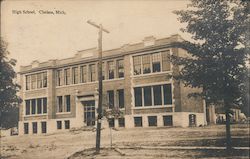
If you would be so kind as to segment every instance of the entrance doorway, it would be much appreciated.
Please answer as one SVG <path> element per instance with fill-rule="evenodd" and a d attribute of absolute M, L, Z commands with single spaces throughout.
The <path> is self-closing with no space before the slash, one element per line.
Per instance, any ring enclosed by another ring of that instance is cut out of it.
<path fill-rule="evenodd" d="M 89 101 L 83 101 L 82 103 L 84 107 L 84 123 L 88 126 L 94 126 L 95 124 L 95 101 L 93 100 Z"/>

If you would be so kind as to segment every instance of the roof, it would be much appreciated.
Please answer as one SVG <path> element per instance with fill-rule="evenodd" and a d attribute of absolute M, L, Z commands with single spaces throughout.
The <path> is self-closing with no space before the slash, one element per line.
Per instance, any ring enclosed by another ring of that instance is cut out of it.
<path fill-rule="evenodd" d="M 151 36 L 145 37 L 143 41 L 139 43 L 131 44 L 126 44 L 118 48 L 108 50 L 104 50 L 102 56 L 103 54 L 103 59 L 105 59 L 122 56 L 139 52 L 156 49 L 164 47 L 170 47 L 171 43 L 179 41 L 184 41 L 183 40 L 180 35 L 176 34 L 174 34 L 169 37 L 160 39 L 156 39 L 155 37 Z M 30 65 L 25 66 L 21 66 L 20 70 L 20 74 L 42 70 L 52 68 L 58 68 L 77 64 L 96 61 L 98 60 L 98 52 L 97 48 L 88 48 L 90 49 L 81 50 L 77 52 L 74 56 L 70 58 L 60 59 L 54 59 L 43 62 L 39 62 L 38 60 L 33 61 Z"/>

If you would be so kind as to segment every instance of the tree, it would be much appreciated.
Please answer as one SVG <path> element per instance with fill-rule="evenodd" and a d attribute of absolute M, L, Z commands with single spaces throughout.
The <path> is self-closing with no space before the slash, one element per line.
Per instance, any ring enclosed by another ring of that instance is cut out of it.
<path fill-rule="evenodd" d="M 15 82 L 16 74 L 13 68 L 14 65 L 15 67 L 16 61 L 17 60 L 12 59 L 8 59 L 7 56 L 9 53 L 7 50 L 7 44 L 2 40 L 1 39 L 0 46 L 0 119 L 1 123 L 0 127 L 5 128 L 9 128 L 15 126 L 17 126 L 18 120 L 18 105 L 21 101 L 21 100 L 16 94 L 20 88 L 20 86 Z"/>
<path fill-rule="evenodd" d="M 191 0 L 191 4 L 187 5 L 189 9 L 185 10 L 173 11 L 179 16 L 178 20 L 182 23 L 187 23 L 186 28 L 180 29 L 184 32 L 191 33 L 193 42 L 184 41 L 176 43 L 175 46 L 187 50 L 189 57 L 182 57 L 172 56 L 173 63 L 180 66 L 180 73 L 173 77 L 180 80 L 187 86 L 201 88 L 203 92 L 190 94 L 190 96 L 201 96 L 209 103 L 223 103 L 226 116 L 226 131 L 227 151 L 232 148 L 231 142 L 230 125 L 230 109 L 232 105 L 239 104 L 242 100 L 242 93 L 249 90 L 244 89 L 245 80 L 247 79 L 247 72 L 246 61 L 249 54 L 249 28 L 250 24 L 249 23 L 249 2 L 245 1 L 239 1 L 233 0 L 229 1 L 225 0 Z"/>

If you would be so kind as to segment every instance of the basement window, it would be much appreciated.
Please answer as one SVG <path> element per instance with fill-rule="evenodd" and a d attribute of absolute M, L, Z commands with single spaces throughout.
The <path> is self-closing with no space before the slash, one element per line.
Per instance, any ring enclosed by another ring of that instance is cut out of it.
<path fill-rule="evenodd" d="M 57 129 L 62 129 L 62 121 L 57 121 Z"/>
<path fill-rule="evenodd" d="M 151 126 L 157 126 L 157 116 L 148 116 L 148 125 Z"/>
<path fill-rule="evenodd" d="M 142 127 L 142 117 L 134 117 L 134 123 L 135 127 Z"/>
<path fill-rule="evenodd" d="M 29 123 L 24 123 L 24 134 L 28 134 L 29 132 Z"/>
<path fill-rule="evenodd" d="M 163 116 L 163 120 L 164 126 L 173 126 L 173 124 L 172 115 L 166 115 L 168 116 Z"/>
<path fill-rule="evenodd" d="M 68 120 L 63 121 L 65 122 L 65 129 L 70 129 L 70 121 Z"/>

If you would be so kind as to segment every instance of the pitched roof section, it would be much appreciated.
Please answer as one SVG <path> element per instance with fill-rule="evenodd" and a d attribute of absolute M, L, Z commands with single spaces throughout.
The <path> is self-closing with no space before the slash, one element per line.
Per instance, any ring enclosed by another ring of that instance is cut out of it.
<path fill-rule="evenodd" d="M 87 62 L 96 61 L 98 57 L 98 52 L 97 48 L 89 48 L 91 49 L 81 50 L 76 53 L 74 57 L 63 59 L 57 59 L 39 63 L 37 60 L 32 62 L 31 65 L 25 66 L 21 66 L 19 74 L 30 72 L 37 71 L 49 68 L 57 68 L 72 65 L 79 63 Z M 180 35 L 176 34 L 169 37 L 160 39 L 156 39 L 155 37 L 151 36 L 145 37 L 143 41 L 139 43 L 131 44 L 126 44 L 118 48 L 113 49 L 109 50 L 104 50 L 102 55 L 104 59 L 118 56 L 122 56 L 126 54 L 130 54 L 141 51 L 154 48 L 161 46 L 170 46 L 172 42 L 181 41 L 183 40 Z"/>

